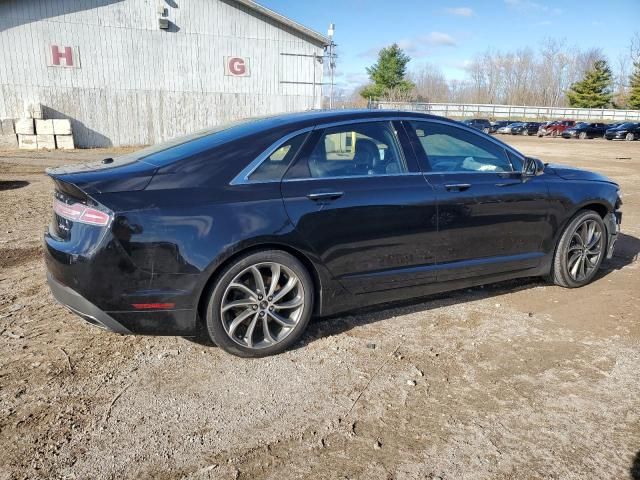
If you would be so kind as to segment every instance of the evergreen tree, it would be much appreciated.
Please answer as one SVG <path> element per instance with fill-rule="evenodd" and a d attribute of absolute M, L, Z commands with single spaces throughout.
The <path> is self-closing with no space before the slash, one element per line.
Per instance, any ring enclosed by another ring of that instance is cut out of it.
<path fill-rule="evenodd" d="M 363 98 L 369 98 L 378 99 L 382 97 L 392 97 L 407 96 L 414 87 L 413 83 L 405 79 L 407 63 L 411 60 L 396 43 L 384 48 L 378 53 L 378 61 L 372 66 L 366 69 L 370 79 L 373 83 L 365 87 L 360 93 Z"/>
<path fill-rule="evenodd" d="M 630 89 L 629 96 L 627 102 L 628 108 L 633 109 L 640 109 L 640 61 L 634 63 L 634 72 L 630 78 Z"/>
<path fill-rule="evenodd" d="M 592 69 L 586 72 L 584 79 L 578 82 L 574 83 L 566 93 L 570 106 L 581 108 L 603 108 L 610 105 L 613 95 L 611 90 L 612 78 L 612 73 L 610 68 L 605 60 L 597 60 L 594 64 Z"/>

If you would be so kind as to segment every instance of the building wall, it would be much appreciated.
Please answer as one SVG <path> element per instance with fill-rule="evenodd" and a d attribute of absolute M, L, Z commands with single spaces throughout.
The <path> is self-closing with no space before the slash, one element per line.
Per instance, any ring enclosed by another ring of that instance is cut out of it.
<path fill-rule="evenodd" d="M 319 107 L 321 99 L 322 65 L 309 56 L 295 56 L 282 54 L 322 55 L 322 47 L 293 30 L 230 0 L 55 0 L 0 0 L 0 118 L 25 116 L 30 104 L 41 103 L 46 118 L 72 118 L 77 146 L 138 145 L 152 143 L 237 118 Z M 81 68 L 47 67 L 51 45 L 77 47 Z M 250 77 L 225 76 L 225 56 L 249 57 Z M 158 29 L 158 4 L 167 7 L 170 26 L 168 31 Z"/>

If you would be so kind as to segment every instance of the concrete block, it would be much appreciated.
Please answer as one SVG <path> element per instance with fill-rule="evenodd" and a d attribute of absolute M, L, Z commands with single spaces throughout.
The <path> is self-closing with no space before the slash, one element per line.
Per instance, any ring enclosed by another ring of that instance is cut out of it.
<path fill-rule="evenodd" d="M 12 119 L 2 119 L 0 122 L 0 130 L 1 134 L 6 135 L 13 135 L 15 136 L 16 131 L 15 133 L 14 120 Z"/>
<path fill-rule="evenodd" d="M 28 149 L 33 150 L 37 149 L 37 142 L 36 135 L 32 135 L 18 134 L 18 144 L 20 149 Z"/>
<path fill-rule="evenodd" d="M 17 135 L 13 134 L 8 134 L 6 135 L 0 135 L 0 150 L 5 149 L 14 149 L 18 147 Z"/>
<path fill-rule="evenodd" d="M 53 150 L 56 148 L 55 137 L 54 135 L 44 134 L 37 134 L 37 149 L 46 149 Z"/>
<path fill-rule="evenodd" d="M 35 133 L 38 135 L 53 135 L 54 133 L 53 120 L 47 120 L 35 119 Z"/>
<path fill-rule="evenodd" d="M 53 119 L 53 133 L 56 135 L 71 135 L 72 133 L 70 120 L 66 119 Z"/>
<path fill-rule="evenodd" d="M 23 135 L 32 135 L 35 133 L 34 126 L 34 120 L 31 118 L 23 118 L 15 121 L 15 133 Z"/>
<path fill-rule="evenodd" d="M 70 150 L 75 148 L 73 137 L 72 135 L 56 135 L 55 137 L 56 143 L 56 147 L 59 149 Z"/>
<path fill-rule="evenodd" d="M 42 105 L 38 103 L 35 104 L 30 104 L 27 109 L 28 113 L 31 118 L 38 119 L 44 119 Z"/>

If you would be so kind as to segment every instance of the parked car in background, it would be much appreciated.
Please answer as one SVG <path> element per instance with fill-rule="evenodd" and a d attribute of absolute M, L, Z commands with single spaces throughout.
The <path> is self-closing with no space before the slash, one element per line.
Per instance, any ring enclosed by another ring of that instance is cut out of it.
<path fill-rule="evenodd" d="M 498 129 L 496 133 L 506 134 L 510 134 L 512 129 L 512 128 L 516 128 L 523 124 L 523 122 L 514 122 Z"/>
<path fill-rule="evenodd" d="M 607 140 L 622 139 L 629 141 L 640 139 L 640 122 L 626 122 L 614 127 L 607 129 L 605 133 L 605 137 Z"/>
<path fill-rule="evenodd" d="M 541 124 L 538 130 L 537 135 L 539 137 L 545 136 L 547 133 L 547 129 L 554 125 L 558 123 L 557 121 L 548 121 L 550 122 L 545 122 Z"/>
<path fill-rule="evenodd" d="M 514 135 L 525 135 L 525 136 L 538 134 L 537 133 L 541 124 L 540 122 L 526 122 L 511 128 L 511 134 Z"/>
<path fill-rule="evenodd" d="M 462 123 L 473 128 L 483 131 L 485 133 L 490 133 L 492 128 L 490 121 L 487 119 L 472 119 L 468 120 L 464 120 Z"/>
<path fill-rule="evenodd" d="M 555 137 L 561 135 L 566 129 L 574 127 L 576 124 L 576 122 L 572 120 L 561 120 L 554 123 L 545 128 L 544 136 L 550 136 Z"/>
<path fill-rule="evenodd" d="M 505 127 L 511 123 L 512 123 L 512 121 L 506 120 L 501 120 L 499 121 L 495 121 L 491 123 L 492 127 L 491 133 L 500 133 L 497 131 L 501 128 Z"/>
<path fill-rule="evenodd" d="M 567 139 L 571 138 L 590 139 L 598 137 L 603 137 L 606 131 L 609 127 L 609 125 L 601 122 L 581 122 L 573 127 L 565 130 L 562 134 L 562 137 Z"/>
<path fill-rule="evenodd" d="M 459 122 L 415 112 L 375 110 L 328 110 L 250 119 L 220 126 L 103 162 L 48 169 L 54 185 L 53 215 L 44 236 L 44 254 L 52 296 L 88 322 L 121 333 L 192 336 L 202 332 L 225 351 L 245 357 L 259 357 L 278 353 L 298 343 L 312 316 L 326 316 L 370 305 L 522 277 L 543 276 L 564 287 L 575 288 L 592 282 L 603 260 L 612 257 L 621 219 L 619 185 L 595 172 L 546 164 Z"/>

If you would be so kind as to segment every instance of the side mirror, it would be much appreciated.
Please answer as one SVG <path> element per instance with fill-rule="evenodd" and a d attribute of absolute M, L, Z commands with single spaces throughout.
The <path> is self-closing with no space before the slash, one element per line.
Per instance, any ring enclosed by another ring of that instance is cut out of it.
<path fill-rule="evenodd" d="M 545 165 L 541 160 L 535 158 L 527 157 L 526 156 L 525 161 L 523 168 L 523 176 L 531 177 L 541 175 L 544 173 Z"/>

